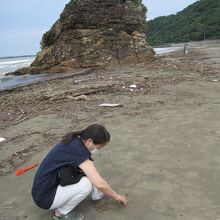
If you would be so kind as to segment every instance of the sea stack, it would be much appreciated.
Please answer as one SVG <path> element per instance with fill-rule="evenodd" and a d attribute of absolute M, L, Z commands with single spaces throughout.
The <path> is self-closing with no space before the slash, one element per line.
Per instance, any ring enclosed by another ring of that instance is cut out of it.
<path fill-rule="evenodd" d="M 49 31 L 44 34 L 41 43 L 41 50 L 37 55 L 30 67 L 20 69 L 14 72 L 14 74 L 37 73 L 58 73 L 71 71 L 79 68 L 100 67 L 108 65 L 132 63 L 136 64 L 150 61 L 154 59 L 154 50 L 147 44 L 146 31 L 146 7 L 142 4 L 141 0 L 135 0 L 131 1 L 125 0 L 71 0 L 66 6 L 59 19 L 55 23 Z"/>

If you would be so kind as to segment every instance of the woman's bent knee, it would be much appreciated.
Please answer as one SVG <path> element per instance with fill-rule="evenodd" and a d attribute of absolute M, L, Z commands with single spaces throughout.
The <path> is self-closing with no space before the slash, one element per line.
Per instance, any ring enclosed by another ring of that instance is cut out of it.
<path fill-rule="evenodd" d="M 82 177 L 81 181 L 80 181 L 83 186 L 83 192 L 86 194 L 90 194 L 92 190 L 92 184 L 90 180 L 86 177 Z"/>

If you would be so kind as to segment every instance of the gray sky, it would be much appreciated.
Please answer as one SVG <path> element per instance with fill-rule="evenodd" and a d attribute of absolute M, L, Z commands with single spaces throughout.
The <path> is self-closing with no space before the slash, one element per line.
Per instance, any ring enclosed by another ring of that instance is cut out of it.
<path fill-rule="evenodd" d="M 51 26 L 58 18 L 64 7 L 70 0 L 1 0 L 0 15 L 0 57 L 5 56 L 12 56 L 30 54 L 36 54 L 39 50 L 41 37 Z M 168 0 L 164 1 L 158 0 L 144 0 L 143 2 L 147 5 L 148 11 L 147 16 L 149 20 L 159 16 L 167 15 L 175 13 L 181 10 L 191 4 L 197 1 L 195 0 L 183 0 L 179 1 L 175 0 Z"/>
<path fill-rule="evenodd" d="M 198 0 L 165 0 L 167 1 L 159 0 L 143 0 L 144 3 L 147 7 L 148 8 L 147 19 L 150 20 L 156 17 L 173 14 L 175 14 L 183 9 L 188 6 L 197 1 Z"/>

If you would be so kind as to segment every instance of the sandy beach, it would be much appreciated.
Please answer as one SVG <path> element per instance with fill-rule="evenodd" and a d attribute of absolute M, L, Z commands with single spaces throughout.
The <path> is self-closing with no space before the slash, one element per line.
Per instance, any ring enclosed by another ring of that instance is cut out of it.
<path fill-rule="evenodd" d="M 1 190 L 0 203 L 0 220 L 38 220 L 51 219 L 52 212 L 39 209 L 33 202 L 31 196 L 31 190 L 32 182 L 36 169 L 31 170 L 20 176 L 14 174 L 15 169 L 34 163 L 40 163 L 43 158 L 53 145 L 57 143 L 63 135 L 70 131 L 78 130 L 92 123 L 102 123 L 109 129 L 112 138 L 110 143 L 94 157 L 97 168 L 103 176 L 115 190 L 127 196 L 129 202 L 126 208 L 107 198 L 98 203 L 93 203 L 89 197 L 76 208 L 85 214 L 86 220 L 135 220 L 215 220 L 220 219 L 220 194 L 219 190 L 220 174 L 220 151 L 219 147 L 220 135 L 220 47 L 190 49 L 188 56 L 184 56 L 182 50 L 159 56 L 154 62 L 146 64 L 115 66 L 102 69 L 87 69 L 84 75 L 71 76 L 39 82 L 31 85 L 0 91 L 0 137 L 5 137 L 6 141 L 0 143 L 0 186 Z M 119 103 L 123 106 L 113 108 L 109 107 L 98 107 L 103 103 Z M 88 98 L 75 99 L 83 93 Z"/>

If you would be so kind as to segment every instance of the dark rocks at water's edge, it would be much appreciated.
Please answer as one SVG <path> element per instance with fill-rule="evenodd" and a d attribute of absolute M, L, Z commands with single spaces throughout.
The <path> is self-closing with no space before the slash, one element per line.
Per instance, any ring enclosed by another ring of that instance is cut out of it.
<path fill-rule="evenodd" d="M 72 0 L 66 6 L 59 19 L 52 27 L 49 31 L 44 34 L 41 43 L 41 50 L 37 55 L 30 67 L 22 68 L 14 72 L 15 75 L 29 73 L 54 73 L 71 71 L 79 68 L 100 67 L 108 65 L 132 63 L 142 63 L 154 60 L 155 51 L 146 43 L 146 25 L 145 8 L 141 1 L 136 1 L 114 0 L 109 1 L 103 0 Z"/>

